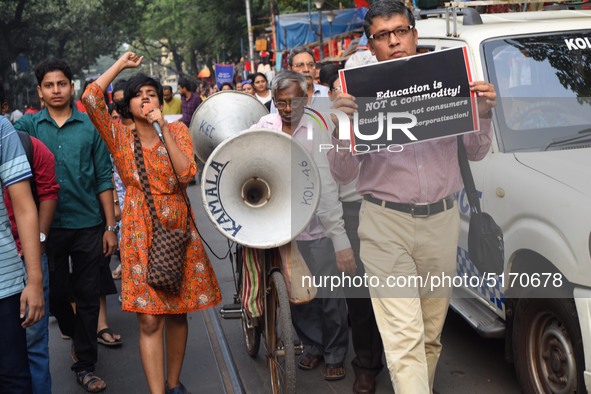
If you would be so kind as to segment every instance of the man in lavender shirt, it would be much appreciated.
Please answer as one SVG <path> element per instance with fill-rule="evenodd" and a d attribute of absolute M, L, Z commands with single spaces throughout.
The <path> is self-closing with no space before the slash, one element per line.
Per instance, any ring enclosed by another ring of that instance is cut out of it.
<path fill-rule="evenodd" d="M 404 279 L 420 278 L 427 281 L 435 275 L 453 277 L 456 270 L 455 264 L 460 222 L 455 195 L 463 187 L 457 157 L 457 143 L 456 136 L 406 145 L 402 152 L 391 153 L 386 151 L 354 156 L 342 148 L 331 157 L 333 174 L 338 182 L 345 184 L 354 180 L 358 170 L 357 191 L 365 197 L 361 207 L 358 232 L 361 243 L 360 256 L 368 275 L 380 279 L 381 286 L 369 286 L 377 324 L 383 341 L 388 366 L 395 393 L 432 393 L 435 371 L 441 350 L 440 338 L 449 303 L 451 287 L 429 288 L 406 280 L 407 285 L 391 285 L 405 283 Z M 365 17 L 364 27 L 369 48 L 378 61 L 383 61 L 415 55 L 418 39 L 413 13 L 398 0 L 384 0 L 372 4 Z M 463 140 L 470 160 L 481 160 L 490 149 L 491 135 L 491 109 L 495 104 L 496 94 L 493 85 L 480 81 L 469 84 L 478 99 L 478 110 L 481 121 L 481 131 L 464 135 Z M 354 97 L 341 93 L 332 106 L 351 115 L 356 109 Z M 343 142 L 335 139 L 333 143 L 345 146 Z"/>
<path fill-rule="evenodd" d="M 193 114 L 198 107 L 202 102 L 200 96 L 195 92 L 194 85 L 189 79 L 185 78 L 180 78 L 178 84 L 178 92 L 181 96 L 182 118 L 182 122 L 189 128 Z"/>

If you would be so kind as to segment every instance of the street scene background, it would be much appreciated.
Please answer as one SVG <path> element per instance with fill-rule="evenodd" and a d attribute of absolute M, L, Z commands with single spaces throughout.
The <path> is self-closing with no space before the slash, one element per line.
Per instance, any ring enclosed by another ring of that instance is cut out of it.
<path fill-rule="evenodd" d="M 264 356 L 264 349 L 262 345 L 257 358 L 253 359 L 246 353 L 240 320 L 224 320 L 219 317 L 219 310 L 223 304 L 232 303 L 235 289 L 230 260 L 218 261 L 208 250 L 222 291 L 223 301 L 210 312 L 206 311 L 189 314 L 189 337 L 181 380 L 192 393 L 234 393 L 231 377 L 231 366 L 226 365 L 220 350 L 220 342 L 226 341 L 238 376 L 242 385 L 242 392 L 250 394 L 265 394 L 270 392 L 270 379 Z M 436 374 L 435 387 L 441 394 L 471 394 L 475 393 L 506 394 L 516 394 L 520 392 L 512 365 L 504 361 L 504 343 L 501 339 L 489 340 L 483 339 L 450 309 L 443 333 L 443 351 Z M 122 312 L 117 295 L 107 297 L 109 326 L 116 332 L 121 334 L 124 344 L 118 348 L 109 348 L 99 345 L 99 358 L 95 372 L 107 382 L 107 393 L 147 393 L 148 389 L 141 365 L 138 343 L 138 325 L 136 316 L 131 313 Z M 70 368 L 71 363 L 70 350 L 71 341 L 62 339 L 55 319 L 50 317 L 50 349 L 53 392 L 57 394 L 76 394 L 84 392 L 76 382 Z M 354 375 L 350 362 L 354 354 L 350 343 L 346 366 L 347 376 L 342 381 L 328 382 L 323 379 L 321 367 L 311 371 L 297 370 L 297 392 L 311 394 L 352 392 Z M 198 219 L 198 226 L 203 237 L 220 256 L 226 253 L 227 241 L 211 224 L 202 208 L 199 185 L 195 185 L 188 188 L 192 205 Z M 393 393 L 388 373 L 384 369 L 377 378 L 377 394 Z M 218 319 L 224 332 L 221 337 L 217 336 L 211 319 Z M 114 257 L 111 263 L 112 269 L 117 266 L 118 260 Z"/>

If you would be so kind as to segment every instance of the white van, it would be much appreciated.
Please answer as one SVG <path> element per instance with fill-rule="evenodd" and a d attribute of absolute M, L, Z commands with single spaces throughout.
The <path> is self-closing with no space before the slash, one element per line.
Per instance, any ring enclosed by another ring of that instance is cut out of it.
<path fill-rule="evenodd" d="M 502 277 L 477 272 L 467 253 L 469 207 L 464 192 L 460 193 L 459 202 L 462 215 L 462 234 L 458 251 L 458 275 L 487 275 L 482 287 L 456 289 L 451 307 L 468 321 L 483 337 L 505 337 L 507 361 L 513 361 L 524 393 L 581 393 L 591 389 L 591 11 L 572 10 L 479 14 L 472 9 L 461 10 L 456 23 L 452 12 L 446 20 L 444 11 L 438 10 L 426 19 L 416 19 L 420 48 L 428 51 L 467 45 L 474 78 L 494 82 L 499 97 L 494 114 L 494 137 L 490 152 L 482 161 L 471 163 L 477 189 L 481 194 L 482 209 L 491 215 L 503 229 L 505 244 L 505 271 Z"/>

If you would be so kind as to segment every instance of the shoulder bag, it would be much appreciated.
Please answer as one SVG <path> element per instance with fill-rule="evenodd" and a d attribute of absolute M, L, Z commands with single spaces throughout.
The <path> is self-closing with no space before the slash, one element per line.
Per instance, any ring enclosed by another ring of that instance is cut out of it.
<path fill-rule="evenodd" d="M 281 271 L 285 280 L 290 303 L 297 305 L 311 302 L 317 296 L 317 289 L 313 282 L 313 277 L 307 264 L 300 253 L 296 241 L 292 240 L 290 243 L 280 246 L 279 249 L 281 260 Z"/>
<path fill-rule="evenodd" d="M 504 247 L 503 234 L 501 229 L 490 215 L 481 211 L 480 203 L 472 174 L 461 134 L 457 139 L 458 141 L 458 157 L 460 169 L 466 193 L 470 207 L 470 217 L 468 239 L 468 251 L 470 259 L 481 274 L 492 273 L 499 275 L 503 273 L 504 267 Z"/>
<path fill-rule="evenodd" d="M 146 283 L 155 289 L 174 294 L 179 294 L 183 275 L 183 270 L 186 253 L 187 244 L 190 237 L 190 229 L 187 220 L 187 226 L 184 232 L 182 229 L 170 230 L 164 227 L 158 218 L 148 179 L 148 175 L 145 167 L 141 143 L 136 131 L 134 129 L 135 149 L 134 155 L 140 179 L 152 220 L 152 229 L 153 231 L 148 261 L 148 268 L 146 278 Z"/>

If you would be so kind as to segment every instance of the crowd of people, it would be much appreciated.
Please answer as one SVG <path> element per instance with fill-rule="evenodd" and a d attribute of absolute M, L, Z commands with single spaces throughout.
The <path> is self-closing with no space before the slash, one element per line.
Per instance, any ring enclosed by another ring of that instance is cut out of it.
<path fill-rule="evenodd" d="M 98 343 L 116 347 L 122 340 L 107 324 L 104 296 L 113 292 L 113 278 L 121 277 L 122 310 L 137 314 L 140 355 L 150 393 L 189 393 L 180 380 L 188 334 L 187 313 L 218 305 L 221 296 L 215 274 L 194 225 L 194 215 L 186 200 L 186 188 L 198 172 L 189 126 L 194 112 L 211 92 L 182 77 L 177 91 L 140 72 L 125 80 L 117 78 L 123 70 L 139 68 L 144 58 L 128 51 L 95 81 L 89 81 L 78 105 L 74 105 L 72 71 L 66 62 L 56 59 L 43 60 L 35 69 L 42 111 L 0 119 L 0 175 L 4 198 L 0 200 L 0 219 L 13 225 L 0 228 L 0 319 L 4 320 L 0 340 L 0 393 L 51 393 L 47 318 L 53 313 L 63 336 L 71 338 L 72 371 L 77 382 L 88 392 L 103 392 L 108 384 L 95 373 Z M 307 107 L 321 112 L 333 107 L 351 116 L 358 108 L 354 97 L 342 91 L 337 64 L 318 65 L 311 49 L 300 47 L 291 50 L 286 68 L 270 79 L 260 71 L 239 82 L 220 85 L 220 90 L 235 90 L 255 96 L 271 112 L 254 125 L 286 133 L 305 145 L 320 171 L 322 187 L 317 213 L 304 232 L 296 238 L 298 249 L 313 275 L 402 276 L 455 273 L 455 255 L 459 232 L 459 216 L 455 195 L 461 188 L 456 137 L 412 144 L 399 153 L 380 152 L 354 157 L 333 122 L 313 124 L 313 141 L 303 115 Z M 329 293 L 323 288 L 310 303 L 291 306 L 293 325 L 305 349 L 297 364 L 304 372 L 323 366 L 323 376 L 328 382 L 345 378 L 347 369 L 345 362 L 351 329 L 355 394 L 376 392 L 375 378 L 386 365 L 396 393 L 433 393 L 435 371 L 442 347 L 440 340 L 451 290 L 414 288 L 403 294 L 364 287 Z M 351 57 L 345 68 L 416 55 L 417 38 L 413 13 L 397 0 L 374 2 L 367 12 L 364 25 L 368 52 Z M 156 226 L 188 233 L 179 293 L 158 290 L 146 281 Z M 462 137 L 470 160 L 482 159 L 491 145 L 491 112 L 496 96 L 493 85 L 479 80 L 469 86 L 478 99 L 481 130 Z M 121 267 L 110 273 L 108 261 L 114 253 L 120 253 Z M 427 215 L 412 215 L 414 206 L 430 206 Z M 321 152 L 318 144 L 333 144 L 344 149 Z M 0 88 L 3 115 L 7 113 L 4 94 Z M 112 97 L 105 93 L 111 83 L 113 87 Z M 162 132 L 154 133 L 155 123 Z"/>

